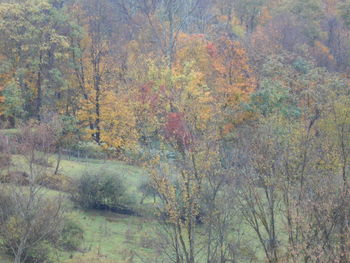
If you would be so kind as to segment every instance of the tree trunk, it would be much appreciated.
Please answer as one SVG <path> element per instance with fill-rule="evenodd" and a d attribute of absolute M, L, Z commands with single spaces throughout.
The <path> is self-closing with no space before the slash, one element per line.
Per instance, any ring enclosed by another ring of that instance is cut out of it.
<path fill-rule="evenodd" d="M 93 55 L 94 60 L 93 61 L 94 80 L 95 98 L 95 114 L 96 112 L 95 127 L 96 131 L 95 136 L 95 140 L 99 145 L 101 141 L 100 134 L 100 130 L 101 132 L 100 125 L 101 112 L 100 108 L 101 90 L 101 82 L 100 61 L 100 54 L 96 53 L 97 51 Z"/>
<path fill-rule="evenodd" d="M 41 74 L 40 69 L 37 75 L 37 90 L 36 107 L 36 112 L 37 118 L 40 122 L 40 114 L 42 103 L 42 95 L 41 78 Z"/>
<path fill-rule="evenodd" d="M 39 121 L 41 120 L 40 113 L 42 105 L 42 54 L 40 51 L 39 62 L 39 68 L 37 74 L 37 88 L 36 106 L 36 116 Z"/>
<path fill-rule="evenodd" d="M 61 147 L 58 147 L 58 154 L 56 166 L 55 170 L 54 175 L 57 175 L 58 173 L 61 160 Z"/>
<path fill-rule="evenodd" d="M 15 263 L 21 263 L 21 256 L 17 254 L 15 257 L 14 262 Z"/>
<path fill-rule="evenodd" d="M 17 250 L 16 255 L 15 253 L 14 263 L 20 263 L 22 262 L 22 258 L 23 252 L 22 244 L 21 243 Z"/>
<path fill-rule="evenodd" d="M 169 6 L 168 14 L 169 24 L 169 41 L 167 49 L 168 63 L 168 67 L 171 72 L 172 69 L 173 60 L 174 52 L 174 47 L 175 43 L 174 34 L 174 16 L 173 12 L 174 4 L 173 0 L 171 0 Z"/>

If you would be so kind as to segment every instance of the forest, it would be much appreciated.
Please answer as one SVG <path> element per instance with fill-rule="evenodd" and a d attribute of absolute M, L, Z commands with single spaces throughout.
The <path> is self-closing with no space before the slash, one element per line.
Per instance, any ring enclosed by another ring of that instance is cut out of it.
<path fill-rule="evenodd" d="M 350 263 L 350 0 L 0 0 L 0 263 L 16 263 Z"/>

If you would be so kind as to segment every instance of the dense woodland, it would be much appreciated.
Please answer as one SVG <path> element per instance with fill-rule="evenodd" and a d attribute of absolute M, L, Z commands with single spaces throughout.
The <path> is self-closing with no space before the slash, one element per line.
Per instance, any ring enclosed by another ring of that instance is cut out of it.
<path fill-rule="evenodd" d="M 0 250 L 15 263 L 89 262 L 158 263 L 350 263 L 350 0 L 0 0 Z M 84 228 L 69 218 L 71 209 L 106 210 L 129 217 L 148 218 L 152 226 L 146 248 L 132 248 L 118 259 L 101 256 L 100 249 L 94 254 L 82 252 L 80 244 Z M 142 198 L 127 194 L 129 185 L 119 177 L 98 173 L 87 173 L 74 180 L 65 174 L 62 160 L 71 152 L 108 162 L 117 161 L 139 167 L 143 172 L 142 184 L 133 186 Z M 54 251 L 72 251 L 70 258 L 58 257 L 50 258 L 47 253 Z"/>

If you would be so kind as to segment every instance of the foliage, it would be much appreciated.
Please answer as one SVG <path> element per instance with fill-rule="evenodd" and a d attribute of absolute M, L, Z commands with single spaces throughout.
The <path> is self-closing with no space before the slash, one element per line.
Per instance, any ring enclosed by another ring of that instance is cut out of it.
<path fill-rule="evenodd" d="M 293 98 L 287 88 L 285 88 L 277 81 L 273 82 L 269 80 L 265 80 L 261 82 L 261 88 L 255 93 L 251 96 L 251 100 L 247 108 L 256 111 L 264 116 L 267 116 L 275 112 L 279 112 L 285 116 L 294 117 L 300 117 L 300 110 L 296 104 L 293 100 Z"/>
<path fill-rule="evenodd" d="M 20 119 L 25 117 L 24 104 L 25 102 L 23 98 L 22 92 L 19 86 L 15 83 L 8 83 L 6 87 L 5 87 L 3 91 L 4 99 L 5 97 L 3 106 L 6 110 L 2 113 L 7 117 L 11 116 L 17 119 Z"/>
<path fill-rule="evenodd" d="M 81 226 L 81 225 L 71 219 L 67 218 L 64 222 L 63 229 L 58 242 L 60 247 L 62 247 L 67 250 L 74 251 L 74 250 L 78 250 L 82 243 L 84 238 L 84 231 Z"/>
<path fill-rule="evenodd" d="M 13 0 L 0 2 L 0 127 L 23 127 L 10 135 L 3 131 L 0 140 L 0 173 L 7 175 L 1 180 L 16 200 L 11 207 L 4 207 L 0 229 L 14 240 L 20 240 L 21 246 L 12 249 L 18 263 L 30 249 L 40 257 L 47 244 L 38 241 L 40 247 L 30 246 L 26 241 L 34 241 L 23 234 L 25 218 L 43 220 L 42 208 L 46 208 L 44 194 L 36 196 L 44 187 L 73 192 L 73 199 L 83 207 L 132 214 L 133 201 L 129 189 L 142 200 L 150 195 L 158 212 L 156 230 L 141 237 L 142 248 L 135 253 L 146 262 L 175 262 L 180 263 L 209 262 L 292 262 L 349 263 L 349 152 L 350 1 L 346 0 L 214 0 L 111 1 L 107 0 Z M 107 159 L 125 159 L 143 166 L 148 178 L 144 180 L 129 174 L 124 178 L 114 175 L 112 169 L 124 167 Z M 74 257 L 72 261 L 105 260 L 100 257 L 103 240 L 111 240 L 115 232 L 101 228 L 96 254 Z M 69 223 L 61 234 L 67 247 L 79 247 L 80 228 Z M 79 164 L 64 160 L 65 149 L 80 157 L 102 159 Z M 28 229 L 31 236 L 41 231 L 35 222 Z M 78 177 L 83 169 L 87 170 L 75 185 L 67 176 Z M 52 167 L 52 155 L 57 156 L 56 166 Z M 126 231 L 129 237 L 136 239 L 132 231 Z M 24 200 L 29 200 L 32 206 L 23 205 Z M 105 213 L 88 210 L 83 213 Z M 148 203 L 143 205 L 145 210 L 150 209 Z M 102 167 L 112 172 L 103 173 Z"/>
<path fill-rule="evenodd" d="M 60 101 L 54 101 L 55 94 L 66 95 L 67 84 L 62 76 L 66 70 L 64 64 L 67 65 L 67 56 L 69 52 L 69 36 L 74 30 L 65 14 L 61 10 L 57 8 L 49 1 L 34 1 L 2 3 L 0 9 L 1 22 L 0 26 L 0 30 L 4 38 L 1 38 L 0 44 L 2 48 L 1 56 L 2 60 L 6 67 L 2 66 L 2 80 L 5 85 L 5 102 L 10 107 L 5 111 L 8 116 L 19 117 L 25 107 L 26 111 L 26 115 L 34 116 L 40 119 L 43 107 L 47 110 L 54 110 L 60 105 Z M 11 102 L 20 102 L 15 104 Z"/>
<path fill-rule="evenodd" d="M 85 208 L 94 209 L 110 210 L 115 212 L 126 213 L 133 213 L 130 207 L 132 203 L 131 197 L 129 197 L 123 182 L 119 176 L 114 174 L 106 174 L 102 173 L 92 174 L 87 173 L 82 176 L 77 182 L 77 192 L 73 194 L 73 199 L 83 207 Z"/>
<path fill-rule="evenodd" d="M 71 145 L 70 144 L 68 149 L 72 151 L 74 156 L 83 158 L 85 157 L 95 159 L 106 159 L 106 151 L 100 147 L 100 146 L 93 142 L 78 142 L 78 143 Z"/>
<path fill-rule="evenodd" d="M 41 123 L 31 122 L 21 128 L 18 137 L 2 141 L 5 145 L 5 153 L 10 154 L 10 148 L 15 148 L 22 154 L 23 160 L 21 170 L 29 171 L 25 173 L 26 187 L 23 187 L 23 180 L 22 176 L 12 176 L 15 174 L 9 173 L 9 181 L 5 184 L 1 184 L 3 197 L 6 202 L 1 202 L 0 211 L 0 234 L 3 241 L 3 245 L 14 257 L 14 261 L 17 263 L 25 262 L 29 255 L 28 252 L 36 246 L 39 242 L 53 238 L 60 232 L 63 219 L 62 199 L 58 194 L 54 200 L 44 195 L 41 183 L 44 177 L 47 173 L 48 167 L 41 165 L 43 163 L 47 164 L 49 155 L 54 147 L 55 134 L 48 123 Z M 39 165 L 38 160 L 41 160 Z"/>
<path fill-rule="evenodd" d="M 57 208 L 57 204 L 51 200 L 52 201 L 43 200 L 36 203 L 34 209 L 37 210 L 30 215 L 35 219 L 30 223 L 34 224 L 32 225 L 29 233 L 27 219 L 23 217 L 16 207 L 18 204 L 16 199 L 6 190 L 2 192 L 1 199 L 0 215 L 2 227 L 0 229 L 0 236 L 2 240 L 2 246 L 9 254 L 14 255 L 18 252 L 15 249 L 17 244 L 19 244 L 22 236 L 27 236 L 27 245 L 24 249 L 23 254 L 24 252 L 23 258 L 29 262 L 34 260 L 38 262 L 51 262 L 53 256 L 52 252 L 56 237 L 59 232 L 61 221 L 60 216 L 54 222 L 56 225 L 53 231 L 49 231 L 42 225 L 52 223 L 53 218 L 56 218 Z M 26 200 L 22 200 L 19 202 L 23 202 Z"/>
<path fill-rule="evenodd" d="M 28 253 L 28 257 L 26 262 L 48 263 L 53 263 L 57 262 L 57 258 L 55 255 L 55 250 L 52 246 L 48 241 L 44 241 L 40 242 L 35 246 L 28 250 L 27 255 Z"/>
<path fill-rule="evenodd" d="M 54 174 L 50 173 L 45 175 L 41 178 L 39 179 L 39 183 L 43 186 L 49 189 L 57 190 L 59 191 L 71 193 L 71 192 L 75 191 L 74 185 L 73 184 L 73 180 L 69 177 L 62 174 Z"/>

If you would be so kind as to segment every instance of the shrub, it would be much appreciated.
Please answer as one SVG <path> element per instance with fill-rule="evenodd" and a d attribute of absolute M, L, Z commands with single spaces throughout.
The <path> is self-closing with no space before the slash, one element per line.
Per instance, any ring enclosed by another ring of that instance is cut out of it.
<path fill-rule="evenodd" d="M 53 256 L 62 232 L 65 226 L 65 219 L 61 210 L 61 203 L 59 198 L 50 199 L 34 196 L 30 210 L 26 208 L 29 193 L 23 189 L 23 195 L 20 197 L 20 192 L 12 193 L 12 188 L 2 188 L 0 191 L 0 232 L 1 248 L 12 256 L 17 256 L 19 244 L 24 244 L 25 249 L 21 255 L 22 261 L 25 257 L 27 262 L 35 262 L 39 263 L 44 262 L 48 263 L 53 262 Z M 71 240 L 73 235 L 67 235 L 66 239 Z M 27 238 L 23 241 L 24 235 Z"/>
<path fill-rule="evenodd" d="M 38 184 L 39 184 L 47 188 L 64 192 L 66 192 L 70 193 L 74 191 L 74 186 L 73 182 L 71 178 L 62 174 L 45 174 L 41 179 L 40 177 Z"/>
<path fill-rule="evenodd" d="M 157 196 L 159 196 L 159 194 L 157 190 L 152 184 L 152 182 L 148 181 L 143 183 L 138 187 L 138 191 L 142 193 L 142 197 L 140 203 L 141 204 L 143 204 L 144 200 L 148 197 L 150 197 L 153 199 L 153 203 L 157 202 L 156 201 Z"/>
<path fill-rule="evenodd" d="M 64 223 L 63 229 L 60 238 L 59 245 L 63 248 L 67 250 L 78 250 L 84 238 L 84 232 L 82 228 L 79 224 L 74 221 L 70 219 L 66 219 Z"/>
<path fill-rule="evenodd" d="M 55 251 L 58 249 L 71 250 L 77 250 L 82 243 L 84 234 L 84 232 L 80 225 L 70 219 L 66 218 L 63 221 L 62 225 L 56 232 L 44 237 L 44 239 L 25 251 L 26 258 L 27 258 L 25 262 L 32 263 L 48 263 L 55 262 Z M 11 207 L 5 208 L 10 205 L 12 201 L 8 195 L 4 194 L 0 194 L 0 204 L 4 204 L 0 212 L 4 220 L 7 234 L 0 232 L 1 248 L 5 250 L 9 255 L 13 255 L 13 251 L 11 249 L 11 243 L 16 242 L 18 237 L 23 233 L 24 223 L 17 217 L 13 215 Z M 45 222 L 38 222 L 37 228 L 39 229 L 35 232 L 40 232 L 40 229 Z M 9 231 L 12 233 L 9 235 Z"/>
<path fill-rule="evenodd" d="M 115 212 L 126 214 L 131 214 L 135 213 L 129 208 L 133 203 L 127 193 L 126 188 L 123 183 L 119 176 L 115 175 L 107 174 L 85 174 L 78 180 L 77 185 L 77 191 L 73 195 L 73 200 L 80 204 L 84 208 L 90 209 L 109 210 Z"/>
<path fill-rule="evenodd" d="M 32 262 L 39 263 L 51 263 L 56 262 L 55 258 L 56 259 L 54 251 L 55 249 L 50 242 L 49 242 L 45 240 L 45 241 L 40 242 L 35 246 L 29 249 L 26 254 L 27 254 L 27 258 L 25 262 L 30 263 L 34 263 Z"/>
<path fill-rule="evenodd" d="M 3 154 L 0 153 L 0 167 L 9 167 L 11 164 L 11 157 L 9 155 Z"/>
<path fill-rule="evenodd" d="M 28 185 L 29 181 L 29 176 L 26 172 L 18 171 L 11 171 L 7 174 L 5 174 L 0 177 L 0 183 L 14 183 L 18 185 L 24 186 Z"/>
<path fill-rule="evenodd" d="M 52 161 L 51 163 L 47 158 L 40 158 L 40 157 L 35 159 L 34 158 L 33 162 L 38 165 L 40 165 L 44 167 L 53 167 Z"/>

